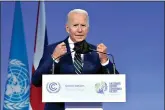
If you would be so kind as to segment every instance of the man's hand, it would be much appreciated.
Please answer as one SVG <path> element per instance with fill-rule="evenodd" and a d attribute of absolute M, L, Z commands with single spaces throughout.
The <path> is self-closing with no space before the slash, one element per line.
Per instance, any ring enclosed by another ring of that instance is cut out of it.
<path fill-rule="evenodd" d="M 102 64 L 106 62 L 107 60 L 108 62 L 108 56 L 106 54 L 102 54 L 105 53 L 107 53 L 107 47 L 102 43 L 98 45 L 97 46 L 97 51 L 99 51 L 98 54 L 99 54 L 99 57 Z M 104 52 L 102 53 L 99 53 L 99 52 Z"/>
<path fill-rule="evenodd" d="M 56 59 L 56 58 L 61 56 L 65 54 L 67 51 L 66 45 L 63 41 L 62 43 L 58 44 L 55 49 L 52 55 L 52 57 Z M 57 59 L 58 61 L 60 60 L 58 59 Z"/>

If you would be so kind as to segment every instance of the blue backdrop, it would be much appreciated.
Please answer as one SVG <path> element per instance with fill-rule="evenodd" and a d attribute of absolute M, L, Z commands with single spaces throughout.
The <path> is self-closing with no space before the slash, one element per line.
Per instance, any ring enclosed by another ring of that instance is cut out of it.
<path fill-rule="evenodd" d="M 103 106 L 104 110 L 163 110 L 164 102 L 164 35 L 164 2 L 46 2 L 46 14 L 49 43 L 53 43 L 63 39 L 67 36 L 65 29 L 66 17 L 67 13 L 72 9 L 77 8 L 83 8 L 89 12 L 90 22 L 90 31 L 87 38 L 88 41 L 94 44 L 103 43 L 108 47 L 108 52 L 114 54 L 117 68 L 120 73 L 126 74 L 127 78 L 127 103 L 104 103 Z M 1 104 L 3 104 L 4 93 L 4 89 L 7 76 L 7 70 L 9 54 L 10 46 L 10 42 L 12 34 L 12 30 L 14 10 L 14 2 L 2 2 L 1 19 L 2 32 L 1 35 L 1 94 Z M 21 2 L 22 8 L 24 26 L 26 41 L 29 63 L 29 71 L 31 72 L 32 63 L 33 59 L 33 52 L 35 31 L 37 8 L 37 2 Z"/>

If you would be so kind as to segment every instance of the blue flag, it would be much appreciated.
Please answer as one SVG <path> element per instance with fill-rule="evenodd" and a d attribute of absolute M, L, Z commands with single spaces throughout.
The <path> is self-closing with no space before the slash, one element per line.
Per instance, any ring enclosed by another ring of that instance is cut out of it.
<path fill-rule="evenodd" d="M 29 109 L 29 105 L 30 87 L 30 79 L 29 74 L 28 61 L 26 49 L 26 45 L 24 33 L 23 24 L 22 14 L 21 10 L 21 6 L 20 2 L 15 2 L 15 8 L 14 17 L 12 34 L 11 43 L 10 53 L 8 66 L 8 70 L 7 81 L 5 87 L 4 99 L 4 103 L 3 110 L 27 110 Z"/>

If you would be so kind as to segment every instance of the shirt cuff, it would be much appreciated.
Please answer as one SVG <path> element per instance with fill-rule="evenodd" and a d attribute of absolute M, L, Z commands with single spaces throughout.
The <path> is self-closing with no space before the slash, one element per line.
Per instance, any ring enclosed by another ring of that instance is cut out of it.
<path fill-rule="evenodd" d="M 105 63 L 101 63 L 102 66 L 107 66 L 105 65 L 109 64 L 109 58 Z"/>
<path fill-rule="evenodd" d="M 57 63 L 60 61 L 58 60 L 53 60 Z"/>
<path fill-rule="evenodd" d="M 56 59 L 52 56 L 53 61 L 56 63 L 58 63 L 60 61 Z"/>

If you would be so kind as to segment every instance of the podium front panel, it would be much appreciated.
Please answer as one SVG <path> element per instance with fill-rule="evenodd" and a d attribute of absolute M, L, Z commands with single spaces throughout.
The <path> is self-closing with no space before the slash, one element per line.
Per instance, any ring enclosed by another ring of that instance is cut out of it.
<path fill-rule="evenodd" d="M 112 75 L 108 74 L 100 75 L 93 75 L 90 74 L 86 75 L 43 75 L 42 90 L 43 90 L 42 95 L 43 102 L 126 102 L 126 96 L 125 79 L 125 75 Z"/>

